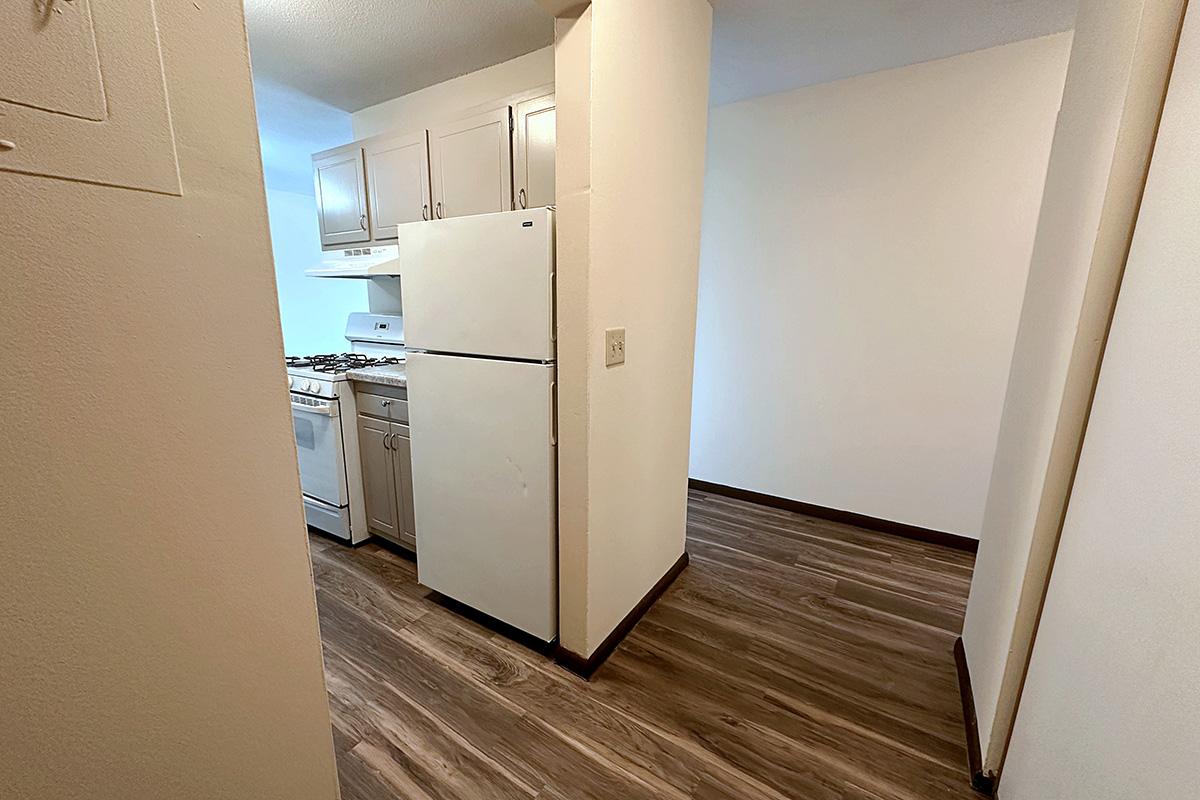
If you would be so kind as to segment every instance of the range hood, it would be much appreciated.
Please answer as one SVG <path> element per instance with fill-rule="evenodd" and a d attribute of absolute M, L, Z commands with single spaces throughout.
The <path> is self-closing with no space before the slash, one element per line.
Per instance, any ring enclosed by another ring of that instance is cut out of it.
<path fill-rule="evenodd" d="M 305 271 L 306 276 L 326 278 L 366 278 L 390 276 L 398 276 L 400 272 L 397 245 L 347 247 L 326 251 L 324 259 L 316 266 Z"/>

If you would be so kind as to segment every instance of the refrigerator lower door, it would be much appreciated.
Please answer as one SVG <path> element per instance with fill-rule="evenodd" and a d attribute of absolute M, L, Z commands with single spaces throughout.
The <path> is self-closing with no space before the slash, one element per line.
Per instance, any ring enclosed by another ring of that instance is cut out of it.
<path fill-rule="evenodd" d="M 553 439 L 554 365 L 410 352 L 407 367 L 418 577 L 422 584 L 547 642 L 557 637 L 556 453 Z"/>

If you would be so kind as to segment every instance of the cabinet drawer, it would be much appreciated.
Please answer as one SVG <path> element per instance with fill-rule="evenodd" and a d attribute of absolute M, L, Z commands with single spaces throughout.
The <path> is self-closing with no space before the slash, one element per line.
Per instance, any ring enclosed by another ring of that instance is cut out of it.
<path fill-rule="evenodd" d="M 355 395 L 359 412 L 401 422 L 408 422 L 408 404 L 406 400 L 357 391 Z"/>

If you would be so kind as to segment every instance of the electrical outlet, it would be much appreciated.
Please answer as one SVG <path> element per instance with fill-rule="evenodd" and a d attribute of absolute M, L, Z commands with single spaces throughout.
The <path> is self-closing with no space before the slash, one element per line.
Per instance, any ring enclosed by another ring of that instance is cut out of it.
<path fill-rule="evenodd" d="M 605 333 L 606 357 L 606 366 L 610 367 L 621 364 L 625 362 L 625 327 L 607 329 Z"/>

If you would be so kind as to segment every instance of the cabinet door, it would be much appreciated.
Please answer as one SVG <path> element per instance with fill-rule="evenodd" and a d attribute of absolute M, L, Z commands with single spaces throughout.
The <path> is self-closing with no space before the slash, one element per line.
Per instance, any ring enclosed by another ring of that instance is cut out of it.
<path fill-rule="evenodd" d="M 436 218 L 444 218 L 512 210 L 511 145 L 510 108 L 506 106 L 494 111 L 474 116 L 430 130 L 430 148 L 432 191 Z"/>
<path fill-rule="evenodd" d="M 395 473 L 395 478 L 401 541 L 415 550 L 416 544 L 416 531 L 414 505 L 410 440 L 408 426 L 394 423 L 391 426 L 392 437 L 391 442 Z"/>
<path fill-rule="evenodd" d="M 364 148 L 366 164 L 370 222 L 372 238 L 378 240 L 396 238 L 396 225 L 431 218 L 431 210 L 427 132 L 423 130 L 416 133 L 398 136 L 378 137 L 367 142 Z"/>
<path fill-rule="evenodd" d="M 391 539 L 397 539 L 399 532 L 399 518 L 397 512 L 397 499 L 392 452 L 387 446 L 391 438 L 391 422 L 379 420 L 360 414 L 358 418 L 359 444 L 366 516 L 369 530 Z"/>
<path fill-rule="evenodd" d="M 555 201 L 555 144 L 556 140 L 555 99 L 554 93 L 523 102 L 514 107 L 514 185 L 516 208 L 528 208 L 553 205 Z"/>
<path fill-rule="evenodd" d="M 322 246 L 364 242 L 369 240 L 366 192 L 362 148 L 356 145 L 313 156 L 314 179 Z"/>

